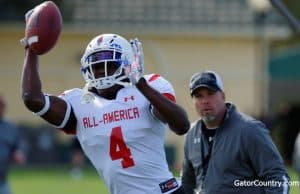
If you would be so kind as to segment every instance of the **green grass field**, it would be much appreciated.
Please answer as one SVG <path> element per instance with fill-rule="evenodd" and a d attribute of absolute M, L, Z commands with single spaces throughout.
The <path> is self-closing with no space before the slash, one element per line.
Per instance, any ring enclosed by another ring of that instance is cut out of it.
<path fill-rule="evenodd" d="M 75 179 L 70 176 L 70 172 L 69 168 L 65 167 L 58 167 L 54 168 L 40 168 L 12 169 L 11 173 L 9 177 L 10 183 L 14 194 L 109 194 L 102 181 L 94 169 L 85 169 L 83 175 L 81 179 Z"/>
<path fill-rule="evenodd" d="M 90 168 L 84 170 L 83 178 L 79 179 L 72 179 L 70 175 L 69 167 L 52 167 L 50 168 L 12 168 L 9 178 L 10 183 L 14 194 L 109 194 L 102 181 L 97 174 L 94 169 Z M 300 194 L 300 186 L 291 188 L 290 194 Z M 297 180 L 297 176 L 295 172 L 291 168 L 289 171 L 290 176 L 293 181 Z"/>

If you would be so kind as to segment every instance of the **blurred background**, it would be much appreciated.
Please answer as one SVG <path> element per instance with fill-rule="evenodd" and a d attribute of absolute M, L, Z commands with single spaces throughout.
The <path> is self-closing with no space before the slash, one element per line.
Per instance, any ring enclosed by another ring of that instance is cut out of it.
<path fill-rule="evenodd" d="M 56 0 L 55 2 L 61 10 L 64 22 L 61 35 L 55 47 L 48 53 L 40 57 L 40 72 L 44 91 L 57 96 L 66 89 L 83 86 L 84 82 L 80 72 L 80 59 L 88 43 L 94 36 L 104 33 L 116 33 L 128 38 L 138 37 L 142 41 L 145 58 L 146 73 L 154 72 L 163 76 L 172 83 L 175 89 L 178 103 L 187 109 L 191 121 L 198 118 L 194 111 L 188 88 L 189 79 L 193 73 L 205 70 L 213 70 L 220 74 L 223 79 L 227 101 L 235 103 L 240 110 L 264 121 L 270 130 L 273 139 L 281 153 L 294 178 L 296 173 L 293 169 L 292 157 L 294 150 L 295 139 L 300 130 L 300 62 L 300 42 L 297 21 L 292 21 L 267 0 L 115 0 Z M 7 104 L 6 118 L 15 123 L 21 130 L 23 148 L 27 156 L 27 163 L 20 169 L 13 169 L 11 177 L 14 193 L 35 193 L 30 186 L 37 187 L 36 173 L 32 174 L 34 182 L 25 182 L 21 177 L 26 178 L 25 171 L 29 177 L 34 170 L 42 168 L 42 172 L 52 172 L 54 177 L 53 182 L 60 182 L 58 176 L 68 176 L 68 170 L 72 168 L 73 138 L 55 130 L 41 119 L 36 117 L 25 108 L 20 98 L 20 82 L 23 60 L 24 50 L 18 41 L 24 36 L 25 21 L 24 16 L 25 12 L 44 1 L 34 0 L 0 0 L 0 93 L 5 97 Z M 168 131 L 166 139 L 166 151 L 169 164 L 175 172 L 179 171 L 183 156 L 183 145 L 184 137 L 177 136 Z M 296 18 L 300 17 L 300 5 L 299 0 L 282 0 L 283 4 Z M 96 177 L 95 190 L 100 190 L 98 177 L 91 171 L 92 177 Z M 52 193 L 75 193 L 68 190 L 61 192 Z M 85 161 L 85 166 L 90 166 L 89 161 Z M 89 178 L 86 184 L 93 182 Z M 54 173 L 64 172 L 59 175 Z"/>

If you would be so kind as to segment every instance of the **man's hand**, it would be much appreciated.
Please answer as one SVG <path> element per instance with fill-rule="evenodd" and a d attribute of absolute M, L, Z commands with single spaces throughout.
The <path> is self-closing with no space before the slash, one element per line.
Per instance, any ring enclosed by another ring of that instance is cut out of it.
<path fill-rule="evenodd" d="M 26 37 L 22 38 L 20 41 L 21 45 L 25 47 L 26 48 L 28 48 L 29 47 L 31 43 L 30 44 Z M 28 11 L 27 12 L 25 15 L 25 19 L 26 27 L 27 29 L 27 22 L 28 22 L 30 17 L 34 10 L 35 9 L 32 9 Z"/>
<path fill-rule="evenodd" d="M 128 77 L 129 77 L 130 81 L 133 85 L 136 85 L 141 78 L 143 77 L 144 71 L 144 57 L 142 47 L 142 43 L 136 38 L 132 40 L 130 40 L 131 46 L 133 50 L 134 56 L 134 61 L 131 65 L 130 70 Z"/>

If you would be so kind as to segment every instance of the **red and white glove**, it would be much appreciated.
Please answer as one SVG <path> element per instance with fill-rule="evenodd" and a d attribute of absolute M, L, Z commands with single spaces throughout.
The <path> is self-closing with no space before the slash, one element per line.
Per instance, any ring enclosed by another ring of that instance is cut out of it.
<path fill-rule="evenodd" d="M 141 78 L 143 77 L 144 73 L 144 57 L 142 47 L 142 43 L 136 38 L 130 40 L 131 47 L 132 47 L 134 55 L 134 62 L 131 64 L 130 69 L 128 76 L 132 85 L 136 85 Z"/>

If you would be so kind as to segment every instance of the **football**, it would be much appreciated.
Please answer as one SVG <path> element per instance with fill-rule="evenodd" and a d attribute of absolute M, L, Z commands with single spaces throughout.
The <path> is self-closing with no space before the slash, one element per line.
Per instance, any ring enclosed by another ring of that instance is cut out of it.
<path fill-rule="evenodd" d="M 37 54 L 41 55 L 46 53 L 54 47 L 59 37 L 61 31 L 62 25 L 62 18 L 61 13 L 59 9 L 55 3 L 51 1 L 45 1 L 26 13 L 25 18 L 26 19 L 25 38 L 23 39 L 23 45 L 27 46 Z M 25 45 L 24 43 L 25 39 Z"/>

